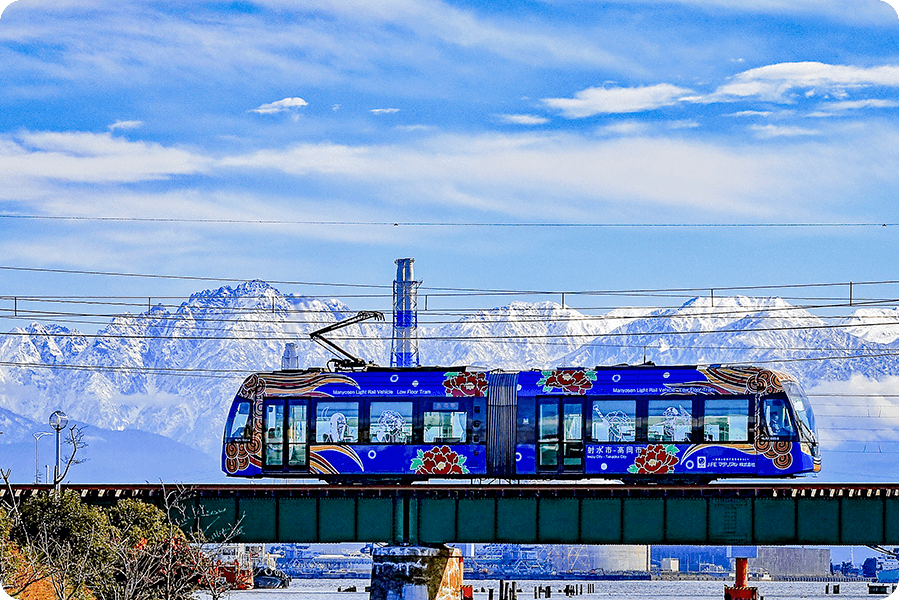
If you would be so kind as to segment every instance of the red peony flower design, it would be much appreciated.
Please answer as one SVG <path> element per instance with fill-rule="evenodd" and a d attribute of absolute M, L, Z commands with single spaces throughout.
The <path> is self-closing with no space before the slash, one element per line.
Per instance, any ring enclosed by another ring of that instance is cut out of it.
<path fill-rule="evenodd" d="M 418 450 L 417 457 L 413 459 L 410 468 L 417 474 L 440 475 L 463 474 L 470 473 L 464 465 L 467 457 L 461 456 L 444 444 L 443 446 L 436 446 L 427 451 Z"/>
<path fill-rule="evenodd" d="M 634 464 L 628 468 L 629 473 L 644 474 L 666 474 L 675 472 L 674 466 L 678 463 L 677 448 L 671 445 L 651 444 L 642 449 L 636 458 Z"/>
<path fill-rule="evenodd" d="M 593 371 L 588 371 L 573 369 L 560 369 L 562 370 L 546 371 L 541 372 L 543 376 L 537 383 L 537 385 L 543 385 L 545 392 L 550 392 L 556 390 L 579 394 L 584 394 L 587 390 L 591 389 L 596 378 L 596 373 Z"/>
<path fill-rule="evenodd" d="M 460 397 L 467 397 L 484 396 L 488 385 L 486 374 L 482 372 L 472 373 L 466 373 L 452 372 L 446 374 L 446 378 L 443 383 L 447 396 Z"/>

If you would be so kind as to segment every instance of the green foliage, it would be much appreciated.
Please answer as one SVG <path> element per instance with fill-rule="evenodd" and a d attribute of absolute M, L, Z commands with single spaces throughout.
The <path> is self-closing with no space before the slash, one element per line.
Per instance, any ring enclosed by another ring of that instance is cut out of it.
<path fill-rule="evenodd" d="M 70 490 L 59 495 L 43 494 L 32 496 L 19 507 L 18 518 L 15 523 L 0 509 L 0 554 L 7 538 L 29 553 L 48 573 L 58 600 L 79 600 L 91 597 L 101 600 L 189 600 L 200 586 L 216 579 L 211 562 L 187 538 L 169 517 L 170 512 L 133 499 L 122 499 L 113 507 L 103 509 L 83 503 L 79 494 Z"/>
<path fill-rule="evenodd" d="M 142 541 L 152 543 L 163 541 L 173 537 L 184 538 L 184 534 L 167 519 L 166 513 L 157 507 L 137 500 L 129 499 L 122 499 L 116 505 L 107 510 L 109 525 L 116 530 L 126 544 L 136 548 Z"/>

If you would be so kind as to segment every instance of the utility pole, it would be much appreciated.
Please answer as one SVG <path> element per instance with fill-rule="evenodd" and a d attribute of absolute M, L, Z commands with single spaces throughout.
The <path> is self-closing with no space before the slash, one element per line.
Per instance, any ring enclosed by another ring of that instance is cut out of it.
<path fill-rule="evenodd" d="M 39 459 L 39 439 L 46 435 L 51 435 L 51 432 L 41 431 L 32 433 L 35 440 L 35 484 L 40 484 Z"/>
<path fill-rule="evenodd" d="M 68 425 L 68 417 L 64 412 L 57 410 L 50 415 L 49 422 L 50 426 L 56 431 L 56 461 L 54 469 L 54 485 L 55 491 L 58 495 L 60 491 L 61 476 L 60 475 L 60 452 L 61 448 L 60 433 Z"/>

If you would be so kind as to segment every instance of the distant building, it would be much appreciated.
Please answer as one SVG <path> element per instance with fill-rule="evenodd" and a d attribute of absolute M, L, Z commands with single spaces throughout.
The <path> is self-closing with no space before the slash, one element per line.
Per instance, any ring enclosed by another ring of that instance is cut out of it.
<path fill-rule="evenodd" d="M 831 558 L 830 549 L 820 549 L 759 546 L 757 558 L 750 558 L 748 562 L 748 568 L 750 572 L 767 572 L 773 577 L 796 576 L 827 576 L 831 574 Z"/>
<path fill-rule="evenodd" d="M 679 572 L 679 559 L 675 558 L 664 558 L 660 560 L 660 569 L 664 571 Z"/>

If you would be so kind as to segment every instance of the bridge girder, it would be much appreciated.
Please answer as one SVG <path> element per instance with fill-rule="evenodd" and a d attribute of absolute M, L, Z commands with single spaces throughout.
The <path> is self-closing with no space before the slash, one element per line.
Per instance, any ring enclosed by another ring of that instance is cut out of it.
<path fill-rule="evenodd" d="M 236 541 L 328 543 L 335 542 L 585 544 L 796 545 L 898 545 L 900 493 L 896 484 L 803 485 L 793 483 L 702 486 L 641 486 L 562 484 L 556 485 L 511 483 L 483 485 L 336 486 L 312 485 L 196 485 L 184 487 L 189 527 L 203 529 L 211 538 L 239 523 L 241 532 Z M 77 490 L 88 504 L 109 505 L 127 496 L 163 506 L 165 493 L 161 485 L 70 485 L 63 488 Z M 20 500 L 47 487 L 13 486 L 12 491 Z M 1 490 L 0 501 L 8 499 L 9 491 Z"/>

